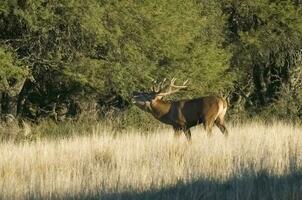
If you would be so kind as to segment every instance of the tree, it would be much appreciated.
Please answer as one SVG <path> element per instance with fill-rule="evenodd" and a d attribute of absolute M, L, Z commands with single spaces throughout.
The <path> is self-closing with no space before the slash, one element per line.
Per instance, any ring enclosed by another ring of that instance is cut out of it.
<path fill-rule="evenodd" d="M 16 116 L 18 112 L 18 109 L 20 109 L 20 105 L 22 101 L 22 96 L 21 91 L 26 82 L 27 78 L 29 78 L 29 70 L 26 66 L 22 66 L 19 62 L 15 60 L 13 55 L 5 50 L 4 48 L 0 48 L 0 83 L 1 105 L 1 113 L 12 115 L 12 116 Z"/>
<path fill-rule="evenodd" d="M 293 73 L 300 67 L 299 60 L 302 47 L 302 32 L 301 5 L 294 1 L 226 1 L 227 3 L 223 6 L 224 10 L 228 15 L 228 24 L 227 41 L 233 52 L 233 55 L 231 60 L 233 68 L 237 68 L 242 74 L 242 78 L 237 87 L 245 88 L 245 91 L 241 91 L 247 100 L 245 106 L 249 107 L 253 110 L 257 109 L 261 111 L 265 107 L 272 105 L 282 98 L 282 89 L 285 85 L 289 85 L 294 76 L 295 78 L 298 73 Z M 250 83 L 250 79 L 252 82 L 249 87 L 245 87 L 244 84 Z"/>

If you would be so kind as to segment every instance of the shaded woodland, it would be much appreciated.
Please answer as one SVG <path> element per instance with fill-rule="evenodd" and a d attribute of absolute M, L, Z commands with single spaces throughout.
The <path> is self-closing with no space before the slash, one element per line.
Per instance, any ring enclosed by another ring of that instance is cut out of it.
<path fill-rule="evenodd" d="M 228 99 L 230 106 L 229 119 L 242 119 L 253 117 L 266 118 L 272 116 L 279 119 L 298 120 L 302 118 L 302 0 L 296 0 L 182 0 L 178 1 L 172 0 L 163 1 L 111 0 L 1 0 L 0 7 L 0 113 L 2 122 L 19 119 L 37 122 L 43 119 L 53 119 L 57 121 L 78 120 L 90 118 L 101 119 L 108 116 L 114 117 L 118 115 L 124 116 L 125 124 L 142 123 L 146 118 L 145 114 L 133 107 L 130 100 L 133 92 L 139 90 L 148 90 L 154 80 L 177 77 L 179 81 L 190 79 L 190 90 L 172 98 L 190 98 L 211 94 L 222 95 Z"/>

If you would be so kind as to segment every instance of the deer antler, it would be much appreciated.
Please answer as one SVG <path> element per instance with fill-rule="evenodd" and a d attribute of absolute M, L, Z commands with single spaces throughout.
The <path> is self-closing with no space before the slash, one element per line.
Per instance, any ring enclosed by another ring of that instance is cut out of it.
<path fill-rule="evenodd" d="M 188 80 L 184 81 L 182 85 L 176 85 L 174 84 L 176 80 L 177 79 L 173 77 L 171 80 L 170 85 L 166 88 L 164 92 L 163 91 L 163 81 L 161 85 L 161 90 L 159 91 L 157 95 L 160 96 L 166 96 L 177 92 L 188 87 L 186 84 L 188 83 Z M 164 80 L 166 80 L 165 78 Z"/>
<path fill-rule="evenodd" d="M 164 86 L 165 83 L 167 79 L 165 77 L 162 82 L 161 80 L 161 82 L 157 84 L 157 83 L 156 79 L 154 82 L 153 80 L 153 85 L 151 89 L 153 92 L 158 93 L 159 93 L 163 90 Z"/>

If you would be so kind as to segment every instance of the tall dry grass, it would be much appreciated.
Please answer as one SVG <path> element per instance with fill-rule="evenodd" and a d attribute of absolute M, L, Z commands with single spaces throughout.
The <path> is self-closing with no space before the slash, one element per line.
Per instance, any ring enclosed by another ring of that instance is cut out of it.
<path fill-rule="evenodd" d="M 265 125 L 257 123 L 230 127 L 230 135 L 227 139 L 216 129 L 213 136 L 209 139 L 201 128 L 194 129 L 192 133 L 192 142 L 188 143 L 184 137 L 175 139 L 171 130 L 160 130 L 148 135 L 134 131 L 118 135 L 112 133 L 102 126 L 96 127 L 93 134 L 89 136 L 76 136 L 67 139 L 53 140 L 42 140 L 31 143 L 22 143 L 16 144 L 9 142 L 0 144 L 0 199 L 273 199 L 302 199 L 302 128 L 280 123 L 272 125 Z"/>

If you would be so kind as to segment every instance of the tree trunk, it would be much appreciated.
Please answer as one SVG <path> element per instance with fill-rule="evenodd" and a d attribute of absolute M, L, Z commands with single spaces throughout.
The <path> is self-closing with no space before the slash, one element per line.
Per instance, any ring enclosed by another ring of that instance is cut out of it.
<path fill-rule="evenodd" d="M 3 113 L 7 115 L 11 115 L 15 117 L 17 116 L 17 106 L 18 96 L 12 96 L 8 93 L 4 93 L 3 98 L 4 107 L 3 108 Z"/>
<path fill-rule="evenodd" d="M 0 121 L 1 121 L 3 113 L 2 111 L 3 101 L 3 97 L 2 99 L 3 94 L 4 93 L 0 92 Z"/>
<path fill-rule="evenodd" d="M 25 106 L 26 99 L 28 98 L 28 95 L 32 88 L 33 88 L 33 84 L 32 84 L 31 80 L 27 79 L 24 83 L 24 84 L 18 96 L 17 103 L 17 116 L 23 116 L 29 113 L 24 113 L 26 112 L 24 108 Z"/>
<path fill-rule="evenodd" d="M 256 91 L 257 98 L 259 102 L 262 106 L 266 104 L 266 96 L 267 86 L 264 80 L 264 70 L 260 65 L 256 64 L 255 65 L 253 69 L 253 78 Z"/>
<path fill-rule="evenodd" d="M 4 92 L 2 94 L 2 99 L 1 103 L 2 109 L 2 120 L 4 120 L 4 122 L 9 123 L 15 121 L 15 119 L 17 115 L 17 96 L 12 96 L 8 94 L 10 93 Z"/>
<path fill-rule="evenodd" d="M 1 102 L 2 110 L 1 108 L 2 114 L 5 116 L 6 122 L 8 118 L 9 120 L 16 118 L 18 114 L 18 105 L 20 94 L 24 87 L 27 79 L 25 78 L 23 79 L 17 82 L 17 80 L 12 83 L 14 84 L 10 84 L 9 81 L 5 80 L 3 80 L 5 91 L 2 92 L 2 97 Z"/>

